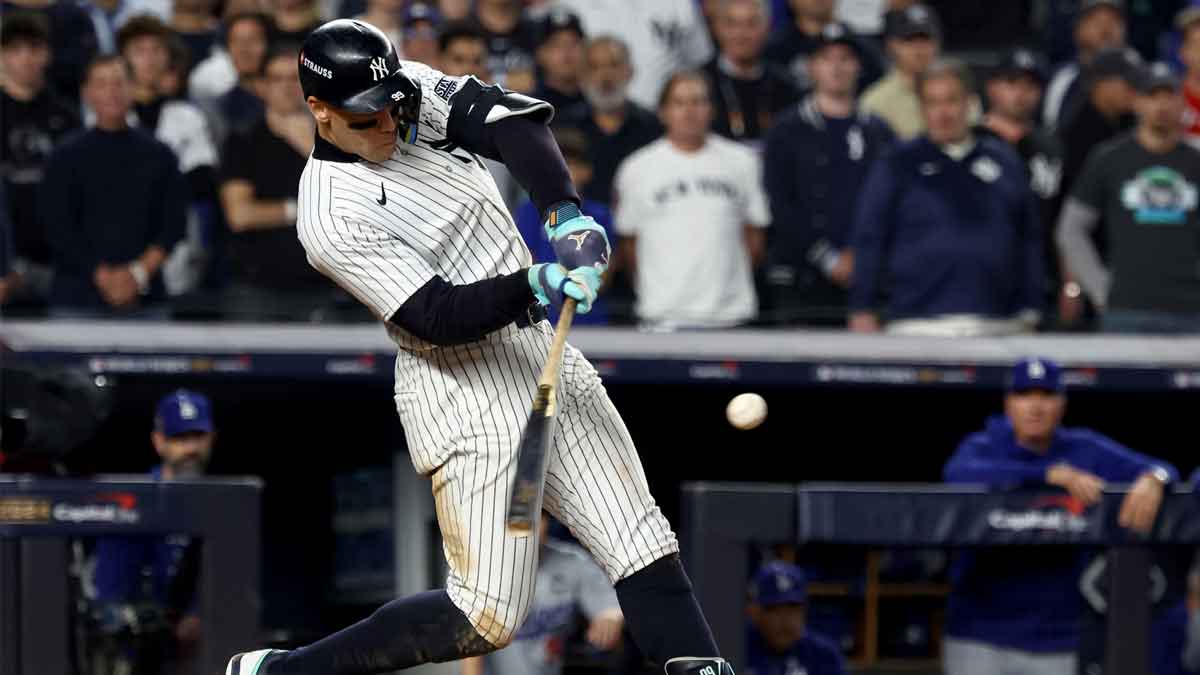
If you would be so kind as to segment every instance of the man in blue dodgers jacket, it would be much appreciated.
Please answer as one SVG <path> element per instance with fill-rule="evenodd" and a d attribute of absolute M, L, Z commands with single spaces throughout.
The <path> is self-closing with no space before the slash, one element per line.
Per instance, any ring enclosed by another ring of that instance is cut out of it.
<path fill-rule="evenodd" d="M 886 152 L 873 168 L 859 196 L 851 243 L 856 260 L 849 300 L 851 331 L 872 332 L 881 329 L 881 315 L 887 315 L 889 332 L 949 335 L 1014 333 L 1032 329 L 1044 302 L 1044 255 L 1036 202 L 1020 160 L 1009 147 L 993 138 L 973 137 L 968 124 L 972 86 L 969 68 L 961 62 L 946 60 L 935 63 L 917 81 L 928 133 Z"/>
<path fill-rule="evenodd" d="M 1179 477 L 1171 465 L 1135 452 L 1089 429 L 1060 427 L 1066 403 L 1060 367 L 1052 361 L 1037 358 L 1018 361 L 1010 376 L 1004 415 L 990 418 L 985 429 L 967 436 L 943 470 L 946 482 L 982 484 L 995 488 L 1042 485 L 1063 487 L 1081 508 L 1097 503 L 1107 482 L 1132 484 L 1119 512 L 1119 525 L 1144 533 L 1152 527 L 1163 496 L 1164 486 Z M 1009 673 L 1028 675 L 1075 675 L 1083 604 L 1077 584 L 1089 554 L 1074 548 L 1032 550 L 1016 548 L 960 552 L 951 569 L 952 591 L 948 602 L 944 661 L 947 675 L 998 675 Z"/>

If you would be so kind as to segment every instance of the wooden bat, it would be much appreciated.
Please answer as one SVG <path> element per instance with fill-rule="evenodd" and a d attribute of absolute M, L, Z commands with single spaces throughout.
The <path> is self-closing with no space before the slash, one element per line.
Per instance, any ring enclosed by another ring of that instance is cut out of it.
<path fill-rule="evenodd" d="M 540 375 L 531 413 L 517 450 L 517 467 L 512 486 L 506 524 L 510 534 L 527 535 L 534 531 L 539 524 L 548 451 L 553 436 L 556 407 L 556 394 L 563 353 L 576 308 L 576 301 L 568 297 L 563 304 L 547 359 Z"/>

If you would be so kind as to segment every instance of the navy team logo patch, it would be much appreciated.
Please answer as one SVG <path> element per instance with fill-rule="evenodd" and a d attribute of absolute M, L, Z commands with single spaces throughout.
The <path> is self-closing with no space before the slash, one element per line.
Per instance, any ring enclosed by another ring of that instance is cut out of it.
<path fill-rule="evenodd" d="M 441 78 L 434 87 L 435 94 L 442 98 L 448 102 L 450 98 L 456 90 L 458 86 L 458 82 L 445 78 Z"/>

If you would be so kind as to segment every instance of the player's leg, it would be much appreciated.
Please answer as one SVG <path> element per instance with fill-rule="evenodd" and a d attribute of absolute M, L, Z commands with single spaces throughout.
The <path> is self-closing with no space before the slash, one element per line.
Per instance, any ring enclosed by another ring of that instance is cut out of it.
<path fill-rule="evenodd" d="M 678 542 L 650 493 L 634 444 L 591 364 L 575 349 L 568 347 L 564 359 L 558 424 L 547 472 L 545 507 L 568 526 L 612 578 L 626 621 L 639 648 L 655 663 L 665 665 L 674 658 L 667 672 L 720 674 L 729 667 L 719 660 L 718 649 L 678 556 Z"/>
<path fill-rule="evenodd" d="M 421 444 L 445 444 L 453 449 L 431 474 L 435 506 L 450 572 L 446 588 L 392 601 L 364 620 L 311 645 L 290 652 L 270 653 L 262 666 L 254 666 L 260 651 L 242 656 L 238 670 L 231 660 L 229 675 L 353 675 L 394 671 L 423 663 L 448 661 L 489 652 L 510 642 L 532 603 L 538 553 L 537 537 L 509 537 L 504 522 L 515 461 L 513 457 L 536 384 L 536 365 L 527 366 L 528 373 L 500 373 L 489 360 L 464 351 L 462 360 L 449 352 L 430 357 L 427 372 L 420 376 L 430 398 L 448 407 L 440 413 L 456 417 L 444 438 L 430 425 Z M 412 445 L 416 425 L 405 425 Z M 522 369 L 519 359 L 506 360 L 514 369 Z M 472 414 L 458 415 L 458 405 Z M 495 347 L 499 352 L 513 347 L 508 345 Z M 469 403 L 457 397 L 471 395 Z"/>

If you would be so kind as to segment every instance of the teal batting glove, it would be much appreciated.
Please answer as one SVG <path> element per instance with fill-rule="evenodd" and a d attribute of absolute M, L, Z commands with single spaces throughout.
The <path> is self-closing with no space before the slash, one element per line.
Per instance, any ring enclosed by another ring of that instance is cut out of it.
<path fill-rule="evenodd" d="M 592 268 L 581 268 L 568 272 L 562 265 L 555 263 L 541 263 L 528 268 L 527 280 L 538 302 L 543 305 L 550 305 L 559 309 L 567 297 L 577 300 L 577 313 L 588 313 L 599 289 L 600 275 Z"/>
<path fill-rule="evenodd" d="M 608 267 L 611 251 L 610 243 L 604 228 L 589 216 L 583 216 L 577 205 L 572 202 L 559 202 L 549 213 L 544 225 L 547 237 L 551 244 L 559 263 L 569 270 L 580 268 L 594 268 L 602 276 Z"/>

